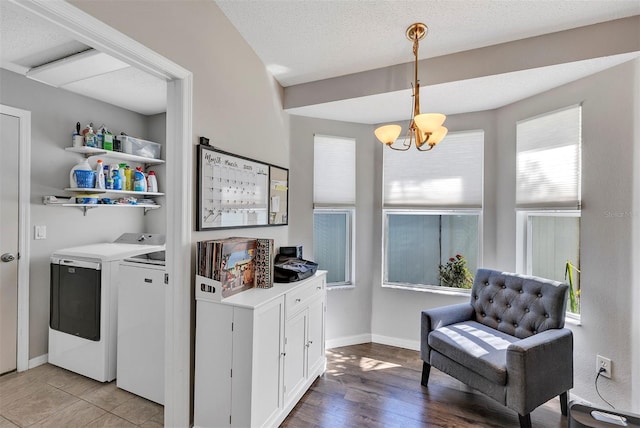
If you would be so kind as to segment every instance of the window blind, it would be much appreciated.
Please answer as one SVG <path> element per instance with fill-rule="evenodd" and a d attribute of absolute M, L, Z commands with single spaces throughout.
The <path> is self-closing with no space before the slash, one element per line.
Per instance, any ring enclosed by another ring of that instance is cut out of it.
<path fill-rule="evenodd" d="M 314 206 L 354 206 L 356 199 L 356 174 L 355 151 L 355 139 L 320 135 L 314 135 Z"/>
<path fill-rule="evenodd" d="M 581 170 L 581 106 L 577 105 L 518 122 L 516 126 L 517 137 L 516 162 L 516 203 L 518 208 L 561 207 L 579 208 L 581 193 L 580 184 Z"/>
<path fill-rule="evenodd" d="M 431 207 L 472 208 L 482 207 L 483 177 L 483 156 L 484 134 L 482 130 L 451 133 L 431 151 L 423 153 L 413 148 L 407 151 L 396 151 L 385 148 L 383 162 L 384 183 L 383 188 L 384 207 Z"/>

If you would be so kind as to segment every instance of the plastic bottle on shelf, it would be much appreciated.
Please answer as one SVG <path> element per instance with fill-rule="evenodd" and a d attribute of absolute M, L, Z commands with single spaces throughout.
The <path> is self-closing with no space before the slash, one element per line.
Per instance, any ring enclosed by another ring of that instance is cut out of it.
<path fill-rule="evenodd" d="M 105 186 L 106 189 L 113 189 L 113 180 L 112 175 L 110 172 L 109 167 L 108 165 L 104 165 Z"/>
<path fill-rule="evenodd" d="M 122 190 L 122 180 L 119 173 L 119 168 L 116 166 L 112 172 L 113 182 L 113 190 Z"/>
<path fill-rule="evenodd" d="M 76 170 L 89 171 L 93 171 L 93 169 L 86 158 L 72 168 L 70 172 L 70 186 L 71 188 L 75 188 L 79 187 L 78 184 L 76 177 L 74 173 Z"/>
<path fill-rule="evenodd" d="M 126 181 L 125 170 L 127 166 L 127 164 L 125 163 L 119 163 L 119 175 L 121 180 L 122 190 L 126 190 Z"/>
<path fill-rule="evenodd" d="M 124 173 L 125 177 L 124 186 L 124 190 L 131 191 L 133 190 L 133 186 L 132 171 L 129 165 L 128 164 L 125 168 Z"/>
<path fill-rule="evenodd" d="M 87 132 L 84 135 L 85 142 L 85 146 L 90 147 L 97 147 L 97 139 L 96 135 L 93 130 L 92 125 L 93 124 L 89 124 Z"/>
<path fill-rule="evenodd" d="M 96 181 L 95 188 L 98 189 L 105 189 L 106 187 L 103 162 L 101 159 L 97 159 L 96 172 Z"/>
<path fill-rule="evenodd" d="M 147 189 L 145 176 L 143 172 L 141 167 L 136 167 L 134 174 L 133 189 L 134 191 L 138 191 L 145 192 Z"/>
<path fill-rule="evenodd" d="M 158 188 L 157 179 L 154 171 L 152 169 L 148 174 L 147 181 L 148 185 L 147 187 L 147 191 L 150 192 L 156 193 L 158 192 Z"/>

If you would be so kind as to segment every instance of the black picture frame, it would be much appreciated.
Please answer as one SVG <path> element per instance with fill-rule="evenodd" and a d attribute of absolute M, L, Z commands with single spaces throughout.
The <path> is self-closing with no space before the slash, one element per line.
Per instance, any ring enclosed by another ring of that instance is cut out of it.
<path fill-rule="evenodd" d="M 200 231 L 239 228 L 275 226 L 288 225 L 288 197 L 289 173 L 288 169 L 246 157 L 233 154 L 213 147 L 201 144 L 197 146 L 197 197 L 196 230 Z"/>

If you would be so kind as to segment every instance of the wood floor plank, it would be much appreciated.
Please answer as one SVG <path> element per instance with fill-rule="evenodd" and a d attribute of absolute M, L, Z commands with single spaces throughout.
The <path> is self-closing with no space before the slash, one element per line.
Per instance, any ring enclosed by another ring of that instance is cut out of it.
<path fill-rule="evenodd" d="M 344 427 L 390 428 L 437 427 L 449 428 L 456 427 L 500 428 L 519 427 L 518 417 L 516 413 L 436 369 L 432 369 L 429 386 L 425 388 L 420 385 L 422 362 L 417 351 L 371 343 L 327 349 L 327 370 L 311 387 L 280 426 L 284 428 L 313 427 L 323 428 Z M 561 415 L 559 401 L 555 399 L 533 411 L 532 420 L 534 427 L 555 428 L 567 427 L 567 418 Z"/>

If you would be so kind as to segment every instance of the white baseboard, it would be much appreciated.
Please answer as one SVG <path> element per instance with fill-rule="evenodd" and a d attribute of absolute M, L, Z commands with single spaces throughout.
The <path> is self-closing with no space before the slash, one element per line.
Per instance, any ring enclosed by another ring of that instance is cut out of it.
<path fill-rule="evenodd" d="M 362 335 L 349 336 L 326 340 L 326 349 L 328 349 L 353 345 L 372 342 L 372 338 L 371 334 L 360 334 Z"/>
<path fill-rule="evenodd" d="M 29 360 L 28 365 L 28 369 L 31 369 L 47 363 L 48 361 L 48 354 L 44 354 L 42 355 Z"/>
<path fill-rule="evenodd" d="M 403 348 L 411 350 L 420 351 L 420 342 L 411 340 L 379 335 L 373 334 L 372 337 L 372 342 L 381 344 Z"/>
<path fill-rule="evenodd" d="M 363 334 L 351 336 L 342 337 L 326 340 L 326 348 L 328 349 L 359 344 L 372 342 L 386 345 L 399 347 L 412 350 L 420 350 L 420 342 L 392 337 L 373 334 Z"/>

